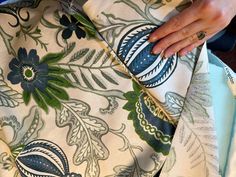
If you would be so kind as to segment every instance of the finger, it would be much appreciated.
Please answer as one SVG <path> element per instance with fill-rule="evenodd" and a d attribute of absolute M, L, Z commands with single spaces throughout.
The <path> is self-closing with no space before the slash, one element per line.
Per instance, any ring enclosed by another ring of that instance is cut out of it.
<path fill-rule="evenodd" d="M 192 36 L 198 32 L 202 29 L 202 26 L 204 26 L 204 22 L 202 21 L 197 21 L 185 27 L 178 31 L 168 35 L 159 41 L 154 47 L 152 51 L 154 54 L 158 54 L 159 53 L 163 50 L 176 43 L 188 37 Z"/>
<path fill-rule="evenodd" d="M 171 56 L 175 53 L 188 46 L 195 43 L 199 42 L 199 40 L 205 41 L 207 40 L 207 36 L 201 36 L 204 38 L 199 39 L 198 33 L 196 33 L 192 35 L 191 36 L 184 39 L 178 42 L 177 42 L 169 47 L 164 51 L 164 56 L 167 58 Z M 204 34 L 209 34 L 208 30 L 204 30 Z"/>
<path fill-rule="evenodd" d="M 204 40 L 201 40 L 197 42 L 187 46 L 182 49 L 178 52 L 179 56 L 184 56 L 188 53 L 190 52 L 197 47 L 201 45 L 206 41 L 215 35 L 217 33 L 215 33 L 209 36 Z"/>
<path fill-rule="evenodd" d="M 196 9 L 193 8 L 193 5 L 190 6 L 190 7 L 184 10 L 179 14 L 170 19 L 170 20 L 154 31 L 149 37 L 149 42 L 155 42 L 160 39 L 166 36 L 167 35 L 172 33 L 178 31 L 184 27 L 192 23 L 198 19 L 199 18 L 199 14 L 198 16 Z"/>

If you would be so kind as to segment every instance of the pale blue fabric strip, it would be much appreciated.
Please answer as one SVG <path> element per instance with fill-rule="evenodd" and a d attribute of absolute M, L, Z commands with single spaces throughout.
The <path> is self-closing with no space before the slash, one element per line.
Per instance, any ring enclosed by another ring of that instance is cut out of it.
<path fill-rule="evenodd" d="M 211 86 L 213 98 L 214 116 L 215 114 L 216 124 L 217 138 L 219 145 L 219 153 L 220 169 L 223 174 L 224 174 L 226 164 L 229 150 L 230 144 L 232 138 L 231 135 L 233 127 L 235 108 L 235 100 L 230 89 L 229 88 L 227 84 L 227 78 L 226 78 L 224 70 L 221 63 L 219 62 L 219 58 L 210 53 L 209 54 L 210 67 L 209 65 L 210 72 Z"/>

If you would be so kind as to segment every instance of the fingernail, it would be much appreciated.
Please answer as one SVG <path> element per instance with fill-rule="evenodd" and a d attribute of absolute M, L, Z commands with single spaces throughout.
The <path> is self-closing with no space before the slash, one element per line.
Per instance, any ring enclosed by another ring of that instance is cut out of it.
<path fill-rule="evenodd" d="M 156 55 L 162 52 L 163 50 L 161 48 L 155 47 L 152 51 L 152 53 Z"/>
<path fill-rule="evenodd" d="M 164 57 L 167 58 L 171 57 L 174 53 L 175 52 L 168 52 L 164 54 Z"/>
<path fill-rule="evenodd" d="M 157 37 L 153 36 L 155 37 L 149 36 L 148 41 L 150 42 L 154 42 L 158 40 Z"/>

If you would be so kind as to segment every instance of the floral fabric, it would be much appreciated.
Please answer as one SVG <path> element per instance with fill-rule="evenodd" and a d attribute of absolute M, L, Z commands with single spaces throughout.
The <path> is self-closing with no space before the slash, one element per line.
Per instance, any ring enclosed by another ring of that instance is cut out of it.
<path fill-rule="evenodd" d="M 162 60 L 161 55 L 157 56 L 149 54 L 153 44 L 147 43 L 147 36 L 167 19 L 185 7 L 190 2 L 168 1 L 148 1 L 138 0 L 132 1 L 90 0 L 83 6 L 84 14 L 80 12 L 67 1 L 43 0 L 18 2 L 13 5 L 6 5 L 0 6 L 0 52 L 2 60 L 0 67 L 0 176 L 27 176 L 98 177 L 125 176 L 129 177 L 178 176 L 195 177 L 219 176 L 219 168 L 217 146 L 215 135 L 214 123 L 208 74 L 208 62 L 206 54 L 206 47 L 196 49 L 185 57 L 172 56 L 167 60 Z M 90 18 L 92 23 L 85 17 L 84 13 Z"/>

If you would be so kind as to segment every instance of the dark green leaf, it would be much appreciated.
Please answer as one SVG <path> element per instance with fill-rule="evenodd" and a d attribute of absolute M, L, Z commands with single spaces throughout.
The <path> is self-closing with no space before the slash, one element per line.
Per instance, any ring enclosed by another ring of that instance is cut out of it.
<path fill-rule="evenodd" d="M 58 98 L 62 100 L 69 100 L 69 97 L 66 91 L 65 90 L 58 87 L 52 84 L 48 84 L 48 87 L 47 88 L 49 92 L 50 92 Z"/>
<path fill-rule="evenodd" d="M 99 77 L 91 73 L 93 79 L 99 87 L 104 88 L 102 89 L 107 89 L 105 85 L 102 83 L 100 78 L 97 78 Z"/>
<path fill-rule="evenodd" d="M 47 114 L 48 112 L 48 107 L 41 95 L 38 90 L 39 89 L 35 89 L 35 90 L 32 94 L 33 97 L 38 106 L 43 109 Z"/>
<path fill-rule="evenodd" d="M 130 111 L 133 111 L 131 110 L 135 109 L 135 104 L 133 102 L 130 102 L 126 103 L 123 107 L 123 109 Z"/>
<path fill-rule="evenodd" d="M 120 71 L 113 68 L 113 71 L 119 76 L 126 79 L 130 79 L 131 77 L 125 73 Z"/>
<path fill-rule="evenodd" d="M 49 93 L 48 89 L 44 89 L 46 90 L 43 92 L 42 92 L 39 90 L 38 90 L 43 98 L 47 105 L 51 106 L 52 108 L 61 109 L 61 104 L 59 100 L 50 92 Z"/>
<path fill-rule="evenodd" d="M 136 93 L 139 93 L 142 89 L 140 85 L 135 81 L 133 81 L 133 88 Z"/>
<path fill-rule="evenodd" d="M 95 54 L 96 52 L 96 51 L 94 48 L 93 50 L 89 52 L 86 56 L 84 61 L 83 64 L 84 65 L 91 61 L 91 60 Z"/>
<path fill-rule="evenodd" d="M 135 91 L 131 91 L 123 94 L 124 96 L 128 101 L 135 102 L 137 101 L 139 95 L 134 92 Z"/>
<path fill-rule="evenodd" d="M 81 77 L 83 81 L 86 85 L 87 87 L 93 90 L 94 90 L 93 86 L 92 86 L 86 76 L 81 72 Z"/>
<path fill-rule="evenodd" d="M 83 49 L 82 49 L 77 52 L 71 57 L 69 62 L 74 62 L 84 57 L 89 51 L 89 49 L 87 48 Z"/>
<path fill-rule="evenodd" d="M 101 71 L 102 76 L 111 83 L 115 84 L 116 85 L 120 85 L 110 76 L 109 75 L 109 74 L 104 71 Z"/>
<path fill-rule="evenodd" d="M 62 59 L 63 59 L 64 53 L 62 52 L 58 53 L 50 53 L 46 55 L 41 59 L 40 63 L 54 64 L 58 62 Z"/>
<path fill-rule="evenodd" d="M 29 102 L 31 97 L 31 92 L 23 91 L 23 99 L 26 105 L 28 105 Z"/>
<path fill-rule="evenodd" d="M 128 116 L 128 120 L 135 120 L 137 117 L 136 113 L 137 114 L 135 111 L 131 111 Z"/>
<path fill-rule="evenodd" d="M 73 87 L 72 83 L 64 78 L 58 75 L 51 75 L 50 73 L 49 78 L 49 83 L 52 83 L 57 85 L 60 86 L 68 88 L 69 87 Z"/>
<path fill-rule="evenodd" d="M 88 30 L 89 35 L 94 36 L 96 35 L 96 30 L 93 24 L 82 15 L 83 14 L 78 13 L 73 15 L 81 24 L 83 24 L 86 30 L 87 32 Z"/>
<path fill-rule="evenodd" d="M 52 74 L 58 74 L 58 75 L 70 73 L 74 72 L 74 71 L 67 69 L 62 68 L 55 66 L 49 66 L 48 70 L 49 68 L 49 73 Z"/>

